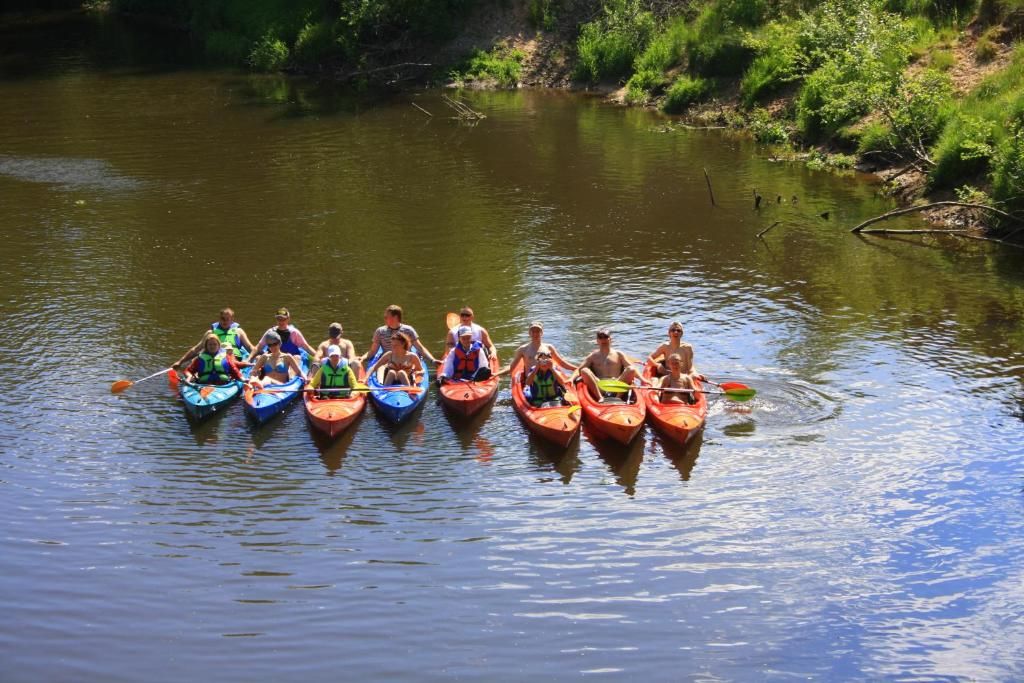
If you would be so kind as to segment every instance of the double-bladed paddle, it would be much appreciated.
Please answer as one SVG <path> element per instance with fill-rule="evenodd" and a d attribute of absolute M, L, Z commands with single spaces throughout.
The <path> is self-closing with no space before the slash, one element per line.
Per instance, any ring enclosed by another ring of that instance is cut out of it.
<path fill-rule="evenodd" d="M 742 402 L 752 399 L 756 394 L 756 390 L 737 383 L 726 383 L 722 385 L 724 389 L 725 384 L 732 384 L 740 386 L 722 391 L 711 391 L 674 388 L 664 388 L 649 386 L 634 386 L 618 380 L 599 380 L 598 384 L 599 388 L 605 391 L 627 391 L 631 390 L 662 391 L 673 393 L 703 393 L 707 395 L 723 395 L 732 400 Z"/>
<path fill-rule="evenodd" d="M 173 372 L 173 368 L 165 368 L 148 376 L 138 380 L 118 380 L 111 384 L 111 393 L 120 393 L 133 385 L 165 374 L 169 372 Z"/>

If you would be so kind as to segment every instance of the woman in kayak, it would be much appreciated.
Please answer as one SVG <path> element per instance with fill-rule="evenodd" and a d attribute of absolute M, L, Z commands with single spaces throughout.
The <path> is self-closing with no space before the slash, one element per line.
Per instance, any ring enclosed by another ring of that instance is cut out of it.
<path fill-rule="evenodd" d="M 695 380 L 700 378 L 693 370 L 693 350 L 690 344 L 683 342 L 679 346 L 679 351 L 668 356 L 668 374 L 661 378 L 658 386 L 663 389 L 679 389 L 692 390 L 696 389 Z M 694 404 L 698 401 L 695 393 L 673 392 L 658 391 L 659 399 L 662 403 L 681 403 Z"/>
<path fill-rule="evenodd" d="M 251 383 L 258 386 L 264 386 L 268 384 L 280 384 L 287 383 L 294 376 L 302 377 L 305 381 L 305 375 L 295 356 L 282 350 L 282 338 L 273 330 L 265 334 L 261 342 L 266 342 L 269 352 L 258 356 L 253 366 Z"/>
<path fill-rule="evenodd" d="M 184 372 L 185 381 L 202 384 L 223 385 L 235 380 L 243 380 L 239 367 L 236 363 L 231 347 L 222 346 L 221 342 L 217 335 L 211 331 L 207 335 L 203 341 L 203 349 Z"/>
<path fill-rule="evenodd" d="M 535 407 L 539 407 L 551 401 L 559 401 L 567 390 L 565 382 L 557 371 L 553 370 L 552 355 L 544 350 L 536 353 L 536 363 L 525 377 L 524 382 L 530 390 L 530 403 Z"/>
<path fill-rule="evenodd" d="M 409 352 L 411 341 L 403 332 L 396 332 L 391 335 L 391 351 L 384 353 L 371 367 L 367 372 L 367 376 L 372 376 L 382 365 L 386 370 L 382 384 L 387 385 L 415 385 L 424 371 L 423 364 L 417 355 Z"/>
<path fill-rule="evenodd" d="M 288 354 L 299 355 L 304 349 L 311 359 L 315 356 L 316 351 L 306 340 L 301 332 L 294 326 L 290 324 L 291 318 L 290 313 L 287 308 L 282 307 L 276 311 L 275 318 L 277 322 L 276 326 L 267 330 L 255 347 L 254 353 L 258 350 L 262 350 L 265 346 L 269 346 L 268 337 L 270 333 L 276 333 L 281 346 L 280 350 Z"/>

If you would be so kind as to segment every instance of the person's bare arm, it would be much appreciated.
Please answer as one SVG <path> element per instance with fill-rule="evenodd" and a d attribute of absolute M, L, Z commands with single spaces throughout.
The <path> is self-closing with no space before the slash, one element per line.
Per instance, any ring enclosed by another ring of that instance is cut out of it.
<path fill-rule="evenodd" d="M 551 352 L 553 359 L 561 365 L 567 367 L 571 370 L 577 370 L 579 366 L 574 365 L 574 364 L 562 357 L 554 346 L 549 344 L 548 347 Z"/>

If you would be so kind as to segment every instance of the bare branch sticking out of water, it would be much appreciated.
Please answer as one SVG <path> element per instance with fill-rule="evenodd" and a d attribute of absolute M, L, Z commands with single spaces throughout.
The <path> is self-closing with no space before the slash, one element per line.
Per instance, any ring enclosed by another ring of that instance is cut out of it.
<path fill-rule="evenodd" d="M 716 205 L 714 197 L 711 183 L 708 172 L 705 167 L 703 170 L 707 185 L 712 206 Z"/>
<path fill-rule="evenodd" d="M 1003 211 L 987 205 L 950 201 L 941 201 L 900 209 L 888 212 L 870 219 L 859 224 L 850 230 L 851 233 L 878 232 L 874 230 L 870 231 L 865 230 L 866 226 L 897 216 L 942 206 L 955 206 L 985 210 L 1020 224 L 1021 220 Z M 955 232 L 951 230 L 932 230 L 923 232 Z"/>
<path fill-rule="evenodd" d="M 443 101 L 457 113 L 456 119 L 464 120 L 478 121 L 487 117 L 483 113 L 475 111 L 463 102 L 452 98 L 446 95 L 442 95 Z"/>
<path fill-rule="evenodd" d="M 758 238 L 762 238 L 762 236 L 775 227 L 782 223 L 781 221 L 776 221 L 767 228 L 759 232 L 756 236 Z"/>
<path fill-rule="evenodd" d="M 412 106 L 413 106 L 430 117 L 434 116 L 428 111 L 414 102 L 411 102 Z"/>

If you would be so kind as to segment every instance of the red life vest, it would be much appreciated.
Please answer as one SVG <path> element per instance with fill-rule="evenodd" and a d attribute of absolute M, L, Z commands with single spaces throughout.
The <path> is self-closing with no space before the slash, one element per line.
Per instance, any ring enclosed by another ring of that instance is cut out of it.
<path fill-rule="evenodd" d="M 455 354 L 454 372 L 457 378 L 467 379 L 473 376 L 479 365 L 479 352 L 482 346 L 479 342 L 473 342 L 468 353 L 464 351 L 460 345 L 456 345 L 451 352 Z"/>

